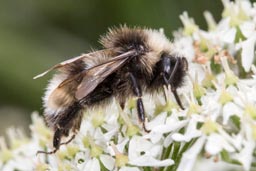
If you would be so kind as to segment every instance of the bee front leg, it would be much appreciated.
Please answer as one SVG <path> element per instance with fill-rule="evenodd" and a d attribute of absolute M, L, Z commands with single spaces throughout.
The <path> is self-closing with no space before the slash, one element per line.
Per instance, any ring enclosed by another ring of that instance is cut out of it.
<path fill-rule="evenodd" d="M 176 100 L 176 101 L 182 110 L 184 110 L 184 108 L 179 97 L 175 86 L 173 86 L 173 84 L 168 82 L 168 81 L 165 75 L 163 73 L 162 76 L 163 74 L 163 78 L 164 80 L 166 85 L 171 85 L 171 90 Z"/>
<path fill-rule="evenodd" d="M 180 107 L 180 108 L 184 110 L 184 108 L 179 97 L 177 93 L 176 88 L 173 84 L 172 81 L 173 83 L 173 78 L 175 74 L 177 71 L 178 65 L 182 62 L 184 63 L 184 58 L 183 61 L 179 58 L 177 58 L 176 62 L 172 71 L 170 73 L 170 68 L 169 66 L 170 64 L 168 60 L 163 60 L 163 71 L 161 75 L 163 76 L 164 81 L 166 85 L 171 85 L 171 90 L 177 102 Z"/>
<path fill-rule="evenodd" d="M 171 89 L 171 90 L 174 95 L 175 98 L 178 104 L 183 111 L 185 109 L 182 104 L 180 99 L 177 93 L 176 88 L 172 88 L 173 87 L 171 83 Z"/>
<path fill-rule="evenodd" d="M 146 120 L 145 116 L 145 112 L 143 102 L 141 96 L 142 98 L 142 93 L 140 85 L 139 85 L 137 80 L 133 73 L 129 72 L 129 76 L 131 80 L 133 92 L 135 95 L 136 96 L 138 97 L 137 102 L 137 108 L 138 116 L 141 123 L 142 121 L 142 124 L 144 131 L 148 133 L 149 132 L 151 131 L 147 129 L 145 125 L 145 120 Z"/>

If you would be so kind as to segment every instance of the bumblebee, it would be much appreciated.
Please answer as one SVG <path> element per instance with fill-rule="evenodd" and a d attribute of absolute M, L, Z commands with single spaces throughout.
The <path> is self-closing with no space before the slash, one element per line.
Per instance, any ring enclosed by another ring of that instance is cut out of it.
<path fill-rule="evenodd" d="M 143 93 L 152 93 L 163 88 L 164 85 L 171 85 L 171 90 L 179 106 L 184 109 L 176 90 L 182 86 L 188 67 L 188 63 L 185 57 L 175 54 L 172 44 L 161 31 L 142 28 L 130 28 L 126 26 L 120 26 L 122 27 L 110 29 L 107 34 L 101 37 L 100 42 L 103 46 L 102 50 L 91 52 L 65 61 L 58 64 L 34 78 L 37 78 L 42 76 L 54 69 L 58 70 L 48 84 L 43 100 L 45 120 L 50 128 L 54 129 L 53 144 L 54 150 L 49 152 L 40 151 L 37 153 L 43 153 L 50 154 L 54 153 L 59 149 L 60 145 L 69 143 L 75 136 L 79 130 L 83 114 L 83 110 L 101 105 L 101 104 L 110 102 L 113 97 L 119 102 L 121 107 L 124 108 L 125 102 L 132 97 L 137 97 L 136 106 L 139 120 L 142 124 L 144 130 L 148 133 L 145 123 L 145 112 L 142 99 Z M 62 136 L 69 136 L 70 132 L 74 133 L 67 142 L 61 142 Z"/>

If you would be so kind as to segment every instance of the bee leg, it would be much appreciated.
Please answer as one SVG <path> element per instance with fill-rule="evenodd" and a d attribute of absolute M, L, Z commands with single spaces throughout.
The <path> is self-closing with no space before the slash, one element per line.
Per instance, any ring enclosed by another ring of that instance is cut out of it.
<path fill-rule="evenodd" d="M 184 108 L 178 95 L 175 87 L 172 86 L 172 83 L 171 86 L 171 90 L 174 95 L 175 98 L 178 104 L 182 110 L 186 109 Z"/>
<path fill-rule="evenodd" d="M 129 74 L 132 84 L 133 93 L 138 97 L 137 102 L 137 108 L 138 116 L 141 123 L 142 121 L 142 125 L 145 132 L 149 133 L 151 131 L 147 129 L 145 125 L 145 120 L 146 120 L 145 116 L 145 112 L 143 102 L 141 96 L 142 98 L 142 92 L 137 80 L 134 75 L 134 74 L 130 72 Z"/>
<path fill-rule="evenodd" d="M 72 130 L 73 134 L 70 138 L 70 139 L 65 142 L 60 143 L 60 147 L 61 145 L 65 145 L 69 143 L 74 139 L 78 132 L 79 131 L 82 119 L 82 113 L 80 110 L 78 117 L 74 122 L 75 123 L 73 129 Z M 68 129 L 67 131 L 69 131 Z"/>
<path fill-rule="evenodd" d="M 58 127 L 54 134 L 53 141 L 53 145 L 55 149 L 54 150 L 49 152 L 43 151 L 37 151 L 36 155 L 41 154 L 39 153 L 48 154 L 52 154 L 57 153 L 55 152 L 59 149 L 60 145 L 60 142 L 62 134 L 62 132 Z"/>
<path fill-rule="evenodd" d="M 181 62 L 181 58 L 177 58 L 176 62 L 172 71 L 171 72 L 171 73 L 168 79 L 168 84 L 170 84 L 173 78 L 177 71 L 178 67 Z"/>
<path fill-rule="evenodd" d="M 68 144 L 69 143 L 75 138 L 76 134 L 73 134 L 70 139 L 65 142 L 60 143 L 60 145 L 59 146 Z"/>
<path fill-rule="evenodd" d="M 184 108 L 179 97 L 177 93 L 176 87 L 173 86 L 173 84 L 168 82 L 168 81 L 165 75 L 163 73 L 163 77 L 167 86 L 169 84 L 171 85 L 171 90 L 174 96 L 176 101 L 182 110 L 184 110 Z"/>
<path fill-rule="evenodd" d="M 122 110 L 123 110 L 125 106 L 125 102 L 124 101 L 120 101 L 119 104 Z"/>
<path fill-rule="evenodd" d="M 171 73 L 169 77 L 169 78 L 166 77 L 170 74 L 166 74 L 168 73 L 168 71 L 164 71 L 161 75 L 162 75 L 166 85 L 171 85 L 171 90 L 174 95 L 174 96 L 176 100 L 176 101 L 182 110 L 184 110 L 184 108 L 179 97 L 177 93 L 176 88 L 172 83 L 172 80 L 174 76 L 177 71 L 178 66 L 181 62 L 185 63 L 183 62 L 185 61 L 181 61 L 181 58 L 177 58 L 177 60 Z M 170 65 L 168 63 L 164 63 L 162 64 L 166 67 L 163 68 L 170 69 L 166 66 Z M 182 60 L 184 60 L 183 58 Z"/>

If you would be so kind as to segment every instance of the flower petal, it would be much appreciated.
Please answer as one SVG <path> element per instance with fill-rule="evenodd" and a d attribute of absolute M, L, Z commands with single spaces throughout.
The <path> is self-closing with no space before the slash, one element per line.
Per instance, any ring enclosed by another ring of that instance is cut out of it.
<path fill-rule="evenodd" d="M 255 51 L 256 34 L 256 33 L 254 34 L 249 38 L 243 42 L 242 43 L 242 51 L 241 55 L 242 61 L 242 65 L 246 72 L 248 72 L 249 71 L 254 59 Z"/>
<path fill-rule="evenodd" d="M 93 159 L 88 161 L 85 166 L 84 171 L 100 171 L 100 164 L 98 160 L 99 159 L 94 158 Z"/>
<path fill-rule="evenodd" d="M 115 161 L 111 156 L 107 155 L 104 155 L 104 154 L 100 156 L 100 159 L 102 163 L 108 170 L 112 170 L 113 169 L 115 165 Z"/>
<path fill-rule="evenodd" d="M 177 169 L 177 171 L 189 171 L 193 170 L 193 167 L 197 158 L 197 156 L 200 152 L 203 147 L 204 141 L 205 143 L 206 138 L 207 137 L 203 136 L 201 137 L 194 143 L 192 147 L 185 152 L 183 153 L 181 161 Z"/>
<path fill-rule="evenodd" d="M 188 142 L 193 138 L 198 137 L 203 133 L 196 128 L 197 126 L 197 122 L 196 120 L 192 118 L 189 123 L 186 129 L 186 130 L 185 134 L 175 133 L 172 135 L 173 140 L 178 141 L 183 141 Z"/>
<path fill-rule="evenodd" d="M 249 38 L 255 31 L 255 23 L 251 22 L 243 22 L 245 23 L 241 24 L 240 28 L 243 35 L 247 38 Z"/>
<path fill-rule="evenodd" d="M 174 164 L 174 161 L 171 159 L 162 160 L 158 160 L 150 156 L 149 156 L 144 155 L 134 160 L 129 161 L 130 164 L 138 166 L 145 166 L 160 167 L 172 165 Z"/>
<path fill-rule="evenodd" d="M 241 108 L 239 108 L 236 104 L 232 102 L 228 102 L 228 103 L 224 105 L 223 110 L 223 123 L 224 125 L 228 124 L 229 118 L 233 115 L 241 116 L 242 115 L 242 111 Z"/>
<path fill-rule="evenodd" d="M 140 169 L 136 167 L 128 167 L 124 166 L 126 167 L 121 167 L 119 171 L 140 171 Z"/>
<path fill-rule="evenodd" d="M 205 146 L 205 150 L 210 154 L 212 155 L 216 155 L 217 154 L 223 150 L 225 150 L 229 152 L 233 152 L 235 151 L 234 147 L 229 144 L 222 136 L 216 133 L 212 133 L 208 138 L 208 140 Z"/>

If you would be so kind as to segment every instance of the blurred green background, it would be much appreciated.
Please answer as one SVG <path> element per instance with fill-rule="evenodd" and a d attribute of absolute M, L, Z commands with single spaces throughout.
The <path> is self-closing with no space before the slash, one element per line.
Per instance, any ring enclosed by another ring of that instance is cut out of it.
<path fill-rule="evenodd" d="M 183 11 L 188 11 L 189 15 L 194 18 L 196 22 L 202 28 L 206 29 L 206 24 L 203 15 L 204 10 L 209 10 L 217 21 L 220 19 L 223 7 L 220 0 L 129 0 L 123 1 L 119 0 L 57 0 L 53 1 L 47 0 L 1 0 L 0 3 L 0 103 L 0 135 L 3 135 L 6 128 L 12 126 L 21 127 L 27 130 L 30 122 L 30 114 L 34 111 L 42 112 L 41 98 L 48 79 L 52 76 L 50 74 L 38 80 L 31 79 L 37 74 L 47 69 L 51 66 L 61 61 L 88 51 L 92 48 L 100 48 L 98 41 L 99 35 L 104 34 L 108 27 L 119 25 L 125 23 L 130 26 L 144 26 L 152 28 L 164 28 L 166 34 L 171 38 L 172 32 L 182 26 L 179 16 Z"/>

